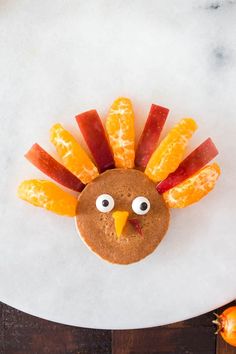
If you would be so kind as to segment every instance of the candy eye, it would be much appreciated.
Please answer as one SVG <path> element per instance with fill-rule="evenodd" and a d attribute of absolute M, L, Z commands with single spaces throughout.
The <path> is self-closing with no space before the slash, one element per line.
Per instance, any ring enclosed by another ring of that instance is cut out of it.
<path fill-rule="evenodd" d="M 108 194 L 103 194 L 99 196 L 98 196 L 96 200 L 96 206 L 99 211 L 104 213 L 109 212 L 114 208 L 114 199 Z"/>
<path fill-rule="evenodd" d="M 150 209 L 150 204 L 149 200 L 146 197 L 140 196 L 134 199 L 132 203 L 132 208 L 135 213 L 139 215 L 143 215 L 147 214 Z"/>

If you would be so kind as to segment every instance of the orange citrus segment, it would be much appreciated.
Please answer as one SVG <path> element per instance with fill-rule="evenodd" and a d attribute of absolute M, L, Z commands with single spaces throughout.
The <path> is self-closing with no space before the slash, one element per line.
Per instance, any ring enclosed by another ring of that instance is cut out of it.
<path fill-rule="evenodd" d="M 131 101 L 129 99 L 121 97 L 114 101 L 110 109 L 106 122 L 106 128 L 111 146 L 113 151 L 115 163 L 116 167 L 125 168 L 133 168 L 134 164 L 135 152 L 134 147 L 135 141 L 134 118 L 134 114 Z"/>
<path fill-rule="evenodd" d="M 55 184 L 49 181 L 32 179 L 24 181 L 19 185 L 17 193 L 18 197 L 36 206 L 44 208 L 58 214 L 72 217 L 76 215 L 76 209 L 77 199 L 73 196 L 69 194 L 61 189 Z"/>
<path fill-rule="evenodd" d="M 221 172 L 218 164 L 214 163 L 203 168 L 192 176 L 173 188 L 162 194 L 166 202 L 170 208 L 183 208 L 194 203 L 198 201 L 210 192 L 214 187 L 218 178 L 219 178 Z"/>
<path fill-rule="evenodd" d="M 98 176 L 98 171 L 96 167 L 87 154 L 72 135 L 68 131 L 64 129 L 62 125 L 58 123 L 53 126 L 50 131 L 50 139 L 56 148 L 57 152 L 66 168 L 79 178 L 85 185 Z"/>
<path fill-rule="evenodd" d="M 152 155 L 149 161 L 145 170 L 145 174 L 152 180 L 155 182 L 159 182 L 167 177 L 169 174 L 177 169 L 183 157 L 188 141 L 192 136 L 194 132 L 197 128 L 197 125 L 193 119 L 189 118 L 184 118 L 176 125 L 172 128 L 168 134 L 162 141 Z"/>

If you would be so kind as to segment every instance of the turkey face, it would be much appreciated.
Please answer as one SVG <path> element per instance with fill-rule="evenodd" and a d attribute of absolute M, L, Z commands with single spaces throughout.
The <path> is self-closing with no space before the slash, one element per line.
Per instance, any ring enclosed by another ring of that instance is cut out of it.
<path fill-rule="evenodd" d="M 104 259 L 112 263 L 125 264 L 136 262 L 153 252 L 164 236 L 168 228 L 169 220 L 169 211 L 162 197 L 156 190 L 155 185 L 143 172 L 132 169 L 114 169 L 105 172 L 88 184 L 79 196 L 78 200 L 76 216 L 76 222 L 79 233 L 82 238 L 91 250 Z"/>

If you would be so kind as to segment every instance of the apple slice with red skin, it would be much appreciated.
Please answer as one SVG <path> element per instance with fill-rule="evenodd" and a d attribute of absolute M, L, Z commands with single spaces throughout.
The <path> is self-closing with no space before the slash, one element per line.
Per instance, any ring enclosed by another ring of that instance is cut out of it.
<path fill-rule="evenodd" d="M 78 178 L 57 161 L 50 155 L 39 145 L 36 142 L 31 148 L 25 155 L 25 156 L 31 163 L 48 176 L 60 184 L 68 188 L 77 192 L 81 192 L 85 186 Z"/>
<path fill-rule="evenodd" d="M 129 222 L 134 228 L 141 236 L 143 235 L 142 231 L 142 227 L 138 219 L 134 218 L 132 219 L 128 219 Z"/>
<path fill-rule="evenodd" d="M 76 120 L 79 126 L 81 132 L 86 142 L 96 164 L 100 173 L 105 171 L 105 170 L 114 168 L 115 166 L 113 155 L 102 123 L 100 118 L 96 110 L 91 110 L 80 114 L 76 116 Z"/>
<path fill-rule="evenodd" d="M 169 112 L 167 108 L 153 104 L 152 104 L 144 129 L 139 140 L 138 145 L 136 150 L 135 165 L 143 169 L 145 168 L 152 154 L 156 148 L 161 133 Z"/>
<path fill-rule="evenodd" d="M 156 186 L 157 191 L 161 194 L 165 192 L 184 181 L 186 179 L 190 177 L 197 172 L 213 159 L 219 153 L 211 138 L 208 138 L 182 161 L 178 168 L 165 179 Z"/>

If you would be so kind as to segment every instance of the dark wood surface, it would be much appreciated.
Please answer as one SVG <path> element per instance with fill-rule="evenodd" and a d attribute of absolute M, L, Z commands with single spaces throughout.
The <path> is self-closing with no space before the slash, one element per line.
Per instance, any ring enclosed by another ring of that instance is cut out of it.
<path fill-rule="evenodd" d="M 236 348 L 227 345 L 220 337 L 215 335 L 215 327 L 212 323 L 214 316 L 213 311 L 198 317 L 166 326 L 156 327 L 138 330 L 116 331 L 88 329 L 62 325 L 40 319 L 22 312 L 0 303 L 0 354 L 111 354 L 220 354 L 236 354 Z M 222 312 L 223 308 L 217 310 L 218 313 Z"/>

